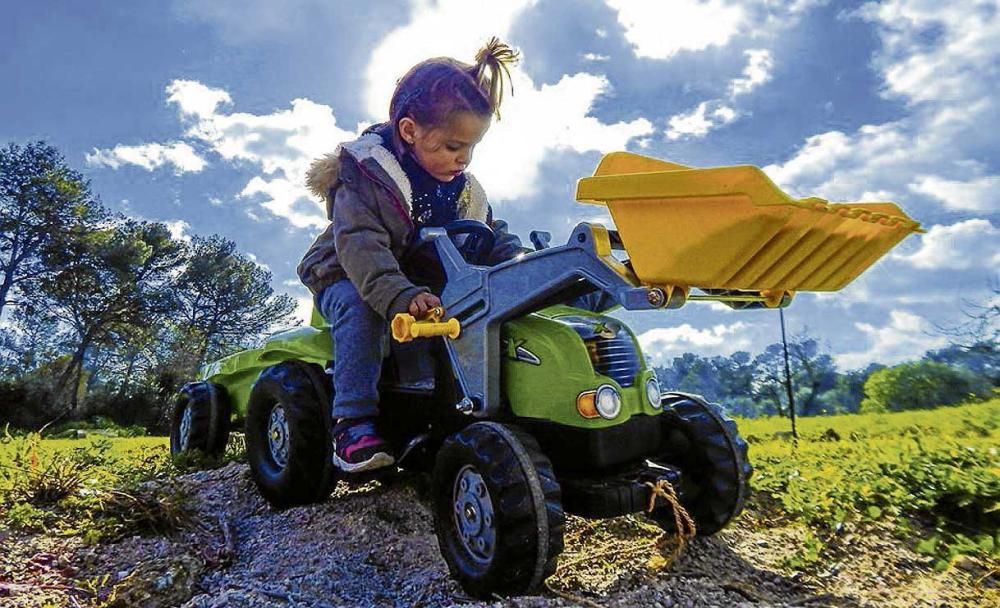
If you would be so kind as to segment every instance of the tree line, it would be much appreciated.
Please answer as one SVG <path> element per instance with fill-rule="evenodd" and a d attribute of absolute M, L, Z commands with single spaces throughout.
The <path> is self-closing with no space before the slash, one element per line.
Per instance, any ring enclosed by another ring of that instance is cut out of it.
<path fill-rule="evenodd" d="M 816 339 L 806 333 L 792 338 L 788 344 L 792 396 L 796 415 L 808 416 L 924 409 L 987 398 L 1000 386 L 1000 357 L 994 327 L 992 336 L 978 337 L 962 334 L 963 341 L 924 354 L 920 359 L 889 367 L 875 362 L 860 370 L 839 371 L 833 358 Z M 757 356 L 741 351 L 729 356 L 701 357 L 690 352 L 674 358 L 670 364 L 655 368 L 661 385 L 666 389 L 700 394 L 721 404 L 733 415 L 746 417 L 789 416 L 783 344 L 779 342 L 768 346 Z"/>
<path fill-rule="evenodd" d="M 179 386 L 196 377 L 198 367 L 205 362 L 255 345 L 274 327 L 291 325 L 295 303 L 291 296 L 273 293 L 270 272 L 237 250 L 233 242 L 220 236 L 174 238 L 166 225 L 111 214 L 91 191 L 89 181 L 67 165 L 60 151 L 42 141 L 19 145 L 11 143 L 0 150 L 0 423 L 31 429 L 53 421 L 103 415 L 122 423 L 157 427 Z"/>

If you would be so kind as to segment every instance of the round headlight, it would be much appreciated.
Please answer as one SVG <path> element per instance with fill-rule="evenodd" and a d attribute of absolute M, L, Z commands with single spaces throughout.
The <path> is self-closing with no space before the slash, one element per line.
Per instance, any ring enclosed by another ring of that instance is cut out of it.
<path fill-rule="evenodd" d="M 607 385 L 603 385 L 597 389 L 595 402 L 596 408 L 599 414 L 606 419 L 613 419 L 620 413 L 621 405 L 621 398 L 618 392 L 613 386 Z"/>
<path fill-rule="evenodd" d="M 660 388 L 658 384 L 658 380 L 654 377 L 653 377 L 646 381 L 646 393 L 647 399 L 651 406 L 658 409 L 661 407 L 661 397 Z"/>

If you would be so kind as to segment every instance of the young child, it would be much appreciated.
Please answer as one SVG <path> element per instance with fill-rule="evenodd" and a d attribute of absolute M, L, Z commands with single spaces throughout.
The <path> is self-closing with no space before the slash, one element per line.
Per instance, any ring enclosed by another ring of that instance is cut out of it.
<path fill-rule="evenodd" d="M 311 192 L 325 199 L 330 224 L 308 250 L 298 268 L 299 277 L 314 295 L 318 310 L 330 324 L 334 343 L 333 401 L 335 464 L 346 472 L 359 472 L 393 464 L 394 460 L 374 423 L 379 401 L 377 388 L 389 320 L 402 311 L 419 318 L 441 303 L 427 288 L 415 285 L 400 271 L 400 260 L 421 227 L 442 226 L 456 219 L 476 219 L 491 225 L 497 237 L 487 263 L 496 264 L 526 251 L 517 237 L 507 232 L 505 222 L 494 219 L 482 187 L 467 170 L 473 151 L 498 113 L 509 65 L 517 61 L 517 53 L 493 37 L 477 54 L 474 66 L 449 58 L 428 59 L 414 66 L 399 80 L 390 102 L 390 121 L 367 129 L 358 140 L 341 144 L 334 153 L 314 162 L 307 176 Z"/>

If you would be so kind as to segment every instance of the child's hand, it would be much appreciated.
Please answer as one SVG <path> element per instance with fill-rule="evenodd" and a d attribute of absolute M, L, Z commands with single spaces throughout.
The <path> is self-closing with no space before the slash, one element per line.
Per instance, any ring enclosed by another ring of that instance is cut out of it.
<path fill-rule="evenodd" d="M 409 311 L 412 316 L 418 319 L 425 317 L 427 312 L 433 308 L 442 306 L 440 299 L 432 293 L 420 293 L 413 298 L 409 304 Z"/>

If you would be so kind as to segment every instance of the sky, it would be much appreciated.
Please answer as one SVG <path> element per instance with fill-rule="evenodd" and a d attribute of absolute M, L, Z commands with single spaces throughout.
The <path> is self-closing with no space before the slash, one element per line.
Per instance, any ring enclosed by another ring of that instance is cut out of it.
<path fill-rule="evenodd" d="M 785 313 L 791 335 L 810 334 L 830 350 L 841 370 L 912 360 L 948 343 L 934 328 L 963 321 L 962 301 L 987 302 L 1000 265 L 1000 143 L 1000 7 L 997 2 L 765 0 L 438 0 L 256 0 L 2 1 L 4 18 L 0 23 L 0 144 L 45 140 L 61 149 L 70 165 L 84 173 L 106 207 L 132 217 L 166 223 L 177 236 L 221 234 L 273 273 L 275 290 L 294 296 L 305 319 L 311 299 L 294 272 L 301 255 L 325 224 L 323 208 L 303 187 L 307 165 L 372 123 L 386 121 L 393 84 L 413 63 L 442 54 L 472 63 L 475 52 L 490 36 L 498 36 L 523 54 L 513 73 L 514 93 L 478 148 L 470 169 L 484 185 L 494 210 L 526 242 L 530 230 L 548 230 L 562 244 L 579 221 L 612 222 L 603 208 L 574 201 L 576 180 L 591 174 L 603 154 L 621 149 L 692 166 L 756 165 L 793 197 L 818 196 L 833 202 L 894 201 L 927 230 L 910 237 L 840 293 L 799 293 Z M 632 326 L 652 363 L 663 364 L 685 351 L 707 356 L 758 351 L 781 338 L 777 311 L 732 311 L 719 304 L 691 303 L 678 310 L 614 313 Z"/>

